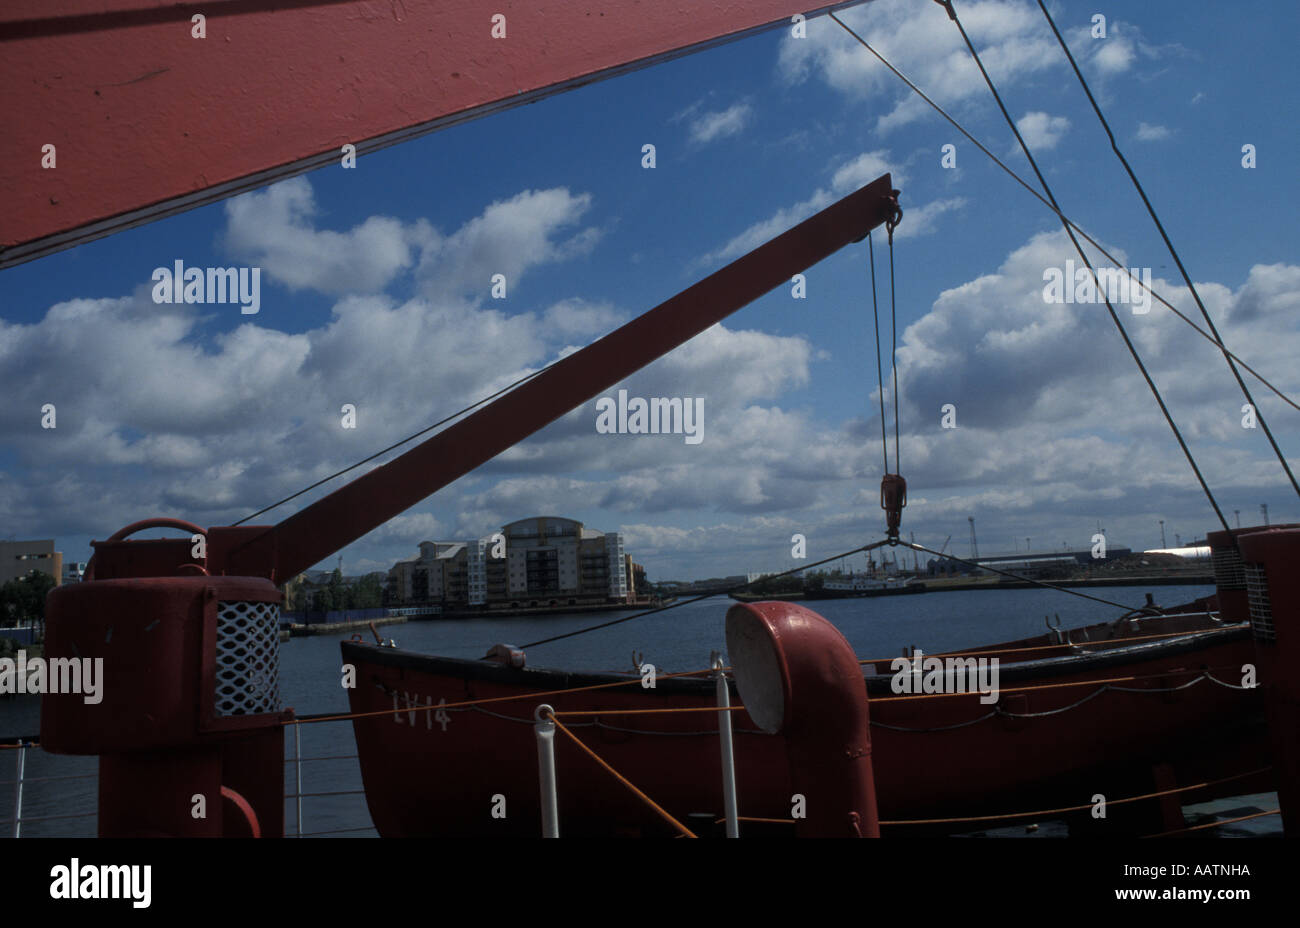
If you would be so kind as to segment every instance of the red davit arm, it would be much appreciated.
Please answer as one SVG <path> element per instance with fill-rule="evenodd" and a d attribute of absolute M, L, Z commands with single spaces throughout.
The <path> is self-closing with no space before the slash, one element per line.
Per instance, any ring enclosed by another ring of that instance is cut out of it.
<path fill-rule="evenodd" d="M 896 207 L 889 174 L 827 208 L 594 343 L 560 361 L 555 366 L 393 460 L 342 487 L 274 527 L 212 528 L 207 545 L 211 573 L 267 577 L 279 583 L 315 564 L 452 482 L 721 320 L 887 221 Z"/>
<path fill-rule="evenodd" d="M 716 0 L 688 4 L 641 0 L 435 0 L 45 0 L 0 4 L 0 87 L 4 87 L 0 163 L 0 268 L 327 165 L 339 165 L 345 143 L 364 153 L 491 112 L 785 24 L 796 14 L 810 16 L 859 3 L 786 0 Z M 205 17 L 201 39 L 192 17 Z"/>

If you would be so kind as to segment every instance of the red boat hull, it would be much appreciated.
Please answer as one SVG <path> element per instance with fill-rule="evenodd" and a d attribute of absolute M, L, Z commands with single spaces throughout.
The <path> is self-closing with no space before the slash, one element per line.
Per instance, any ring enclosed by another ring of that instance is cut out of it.
<path fill-rule="evenodd" d="M 977 830 L 994 822 L 888 825 L 903 820 L 982 816 L 1091 804 L 1098 793 L 1109 801 L 1154 791 L 1153 768 L 1167 764 L 1177 785 L 1190 785 L 1268 766 L 1259 690 L 1237 690 L 1206 679 L 1177 690 L 1208 668 L 1223 683 L 1240 683 L 1240 667 L 1255 660 L 1248 626 L 1229 626 L 1171 639 L 1108 643 L 1091 655 L 1068 648 L 1001 653 L 1001 698 L 996 705 L 981 704 L 978 693 L 915 699 L 892 698 L 887 665 L 868 669 L 875 774 L 880 816 L 886 835 Z M 395 711 L 353 721 L 366 793 L 374 824 L 382 836 L 539 835 L 540 808 L 533 710 L 543 702 L 563 711 L 706 707 L 716 704 L 713 681 L 693 678 L 660 679 L 655 689 L 627 686 L 561 694 L 552 692 L 624 679 L 612 674 L 578 674 L 434 657 L 347 641 L 342 656 L 357 667 L 357 686 L 349 692 L 353 712 Z M 698 823 L 708 830 L 723 808 L 716 715 L 702 712 L 561 718 L 590 748 L 681 821 Z M 562 835 L 668 835 L 673 831 L 623 786 L 561 735 L 555 740 L 560 826 Z M 740 816 L 790 820 L 793 802 L 783 738 L 760 732 L 744 711 L 733 712 Z M 1150 802 L 1112 807 L 1105 820 L 1077 815 L 1077 824 L 1118 831 L 1157 806 Z M 1266 775 L 1179 797 L 1202 799 L 1269 788 Z M 505 696 L 517 699 L 439 714 L 422 707 Z M 1180 628 L 1161 616 L 1126 634 L 1151 635 Z M 1028 689 L 1053 684 L 1119 679 L 1102 692 L 1103 683 Z"/>

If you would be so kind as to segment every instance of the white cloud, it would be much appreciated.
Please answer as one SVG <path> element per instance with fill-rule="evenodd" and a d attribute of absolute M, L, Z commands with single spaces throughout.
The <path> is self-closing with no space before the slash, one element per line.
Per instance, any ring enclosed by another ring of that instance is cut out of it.
<path fill-rule="evenodd" d="M 1116 32 L 1116 26 L 1112 25 L 1109 37 L 1100 41 L 1096 51 L 1091 60 L 1095 67 L 1106 77 L 1127 71 L 1136 59 L 1136 48 L 1127 34 Z"/>
<path fill-rule="evenodd" d="M 906 177 L 897 164 L 891 163 L 888 152 L 883 149 L 864 153 L 838 167 L 832 176 L 831 185 L 833 191 L 839 195 L 846 195 L 856 190 L 887 173 L 891 173 L 891 180 L 895 187 L 903 187 L 906 183 Z"/>
<path fill-rule="evenodd" d="M 522 192 L 507 200 L 496 201 L 450 236 L 436 240 L 424 251 L 417 273 L 423 284 L 423 291 L 430 296 L 465 295 L 481 299 L 489 292 L 493 275 L 504 274 L 508 289 L 516 286 L 526 271 L 537 265 L 566 260 L 589 253 L 600 239 L 600 229 L 588 227 L 563 240 L 558 238 L 562 231 L 574 226 L 591 206 L 590 194 L 572 195 L 565 187 L 547 190 Z"/>
<path fill-rule="evenodd" d="M 447 237 L 439 237 L 421 277 L 430 294 L 400 302 L 383 295 L 344 295 L 317 327 L 298 333 L 280 332 L 265 293 L 262 313 L 213 336 L 194 305 L 152 303 L 147 283 L 127 297 L 66 300 L 29 325 L 0 322 L 0 380 L 11 385 L 16 404 L 0 412 L 0 426 L 28 476 L 9 476 L 8 497 L 0 491 L 0 518 L 16 532 L 104 536 L 144 512 L 176 512 L 218 524 L 303 487 L 545 364 L 566 342 L 618 321 L 612 306 L 574 301 L 550 307 L 543 320 L 528 312 L 508 315 L 489 299 L 480 307 L 446 291 L 492 267 L 517 276 L 540 263 L 561 261 L 589 247 L 594 237 L 582 231 L 566 239 L 562 233 L 589 207 L 590 197 L 552 189 L 525 193 L 492 205 Z M 226 241 L 253 249 L 272 277 L 305 284 L 307 270 L 293 264 L 299 250 L 323 249 L 311 266 L 338 279 L 316 288 L 344 290 L 349 277 L 362 289 L 380 285 L 412 260 L 399 244 L 424 222 L 404 226 L 401 234 L 372 240 L 357 230 L 387 228 L 371 219 L 344 233 L 316 227 L 309 181 L 302 178 L 230 201 Z M 24 410 L 56 403 L 58 431 L 36 429 Z M 357 429 L 339 427 L 344 403 L 357 405 Z M 265 517 L 277 521 L 311 497 Z M 70 488 L 65 497 L 44 499 L 59 484 Z M 38 517 L 26 500 L 46 499 Z M 145 261 L 149 267 L 171 259 L 165 256 Z M 366 250 L 376 240 L 394 247 Z"/>
<path fill-rule="evenodd" d="M 702 265 L 731 260 L 752 250 L 828 206 L 837 199 L 849 194 L 886 173 L 890 173 L 892 182 L 897 188 L 905 183 L 905 175 L 890 158 L 886 150 L 878 150 L 864 153 L 841 163 L 833 170 L 829 186 L 816 188 L 806 199 L 778 209 L 766 218 L 753 223 L 718 249 L 701 257 L 698 263 Z M 961 201 L 947 201 L 956 205 Z"/>
<path fill-rule="evenodd" d="M 939 217 L 946 213 L 960 209 L 966 205 L 966 199 L 961 197 L 936 200 L 911 209 L 905 209 L 903 219 L 895 233 L 896 238 L 918 237 L 933 232 L 937 227 Z"/>
<path fill-rule="evenodd" d="M 690 127 L 690 136 L 692 141 L 698 144 L 706 144 L 715 140 L 739 134 L 753 121 L 753 107 L 747 103 L 737 103 L 722 111 L 703 113 L 692 120 Z"/>
<path fill-rule="evenodd" d="M 263 268 L 266 277 L 294 289 L 307 288 L 330 294 L 371 294 L 383 291 L 399 274 L 413 269 L 424 293 L 441 300 L 463 297 L 476 301 L 486 298 L 494 274 L 504 274 L 508 293 L 531 267 L 588 254 L 599 240 L 601 231 L 593 226 L 581 229 L 566 239 L 559 238 L 561 231 L 576 225 L 592 204 L 589 194 L 574 195 L 563 188 L 524 192 L 494 203 L 451 235 L 444 236 L 424 220 L 406 224 L 388 217 L 372 217 L 345 233 L 314 227 L 318 213 L 309 179 L 297 177 L 226 202 L 226 244 L 233 254 Z"/>
<path fill-rule="evenodd" d="M 311 185 L 306 177 L 296 177 L 262 190 L 228 200 L 225 206 L 227 220 L 226 243 L 232 252 L 261 266 L 268 278 L 294 289 L 312 289 L 327 293 L 374 292 L 383 288 L 399 273 L 411 267 L 416 251 L 437 238 L 426 223 L 404 224 L 393 218 L 374 216 L 345 233 L 314 229 L 312 223 L 318 214 Z"/>
<path fill-rule="evenodd" d="M 1169 129 L 1161 125 L 1152 125 L 1145 122 L 1140 122 L 1137 133 L 1137 139 L 1140 141 L 1157 141 L 1164 140 L 1170 137 L 1172 133 Z"/>
<path fill-rule="evenodd" d="M 1069 120 L 1062 116 L 1055 116 L 1039 111 L 1028 113 L 1017 121 L 1017 127 L 1031 153 L 1050 150 L 1055 148 L 1070 126 Z M 1013 153 L 1019 149 L 1013 149 Z"/>
<path fill-rule="evenodd" d="M 514 240 L 528 254 L 513 265 L 516 274 L 587 248 L 579 222 L 591 202 L 567 191 L 526 192 L 488 207 L 459 229 L 425 240 L 422 294 L 404 301 L 381 294 L 343 296 L 319 325 L 298 334 L 277 331 L 268 312 L 213 338 L 192 306 L 152 304 L 146 283 L 128 297 L 65 301 L 31 324 L 0 323 L 0 378 L 12 391 L 0 414 L 5 449 L 20 463 L 0 474 L 0 519 L 16 534 L 102 536 L 150 511 L 221 525 L 302 487 L 495 389 L 622 321 L 618 307 L 577 297 L 511 315 L 490 300 L 437 295 L 435 282 L 471 281 L 503 255 L 479 246 L 486 227 L 507 222 L 503 205 L 513 203 L 529 230 Z M 623 383 L 632 395 L 704 398 L 704 442 L 691 447 L 678 436 L 599 435 L 591 402 L 399 518 L 345 552 L 347 565 L 387 565 L 423 540 L 476 537 L 527 513 L 590 514 L 592 527 L 625 531 L 630 553 L 660 579 L 789 566 L 789 534 L 806 533 L 812 558 L 855 546 L 877 530 L 878 420 L 830 422 L 796 392 L 815 383 L 818 357 L 846 346 L 717 325 Z M 1061 232 L 1032 236 L 991 271 L 945 291 L 903 333 L 899 349 L 904 471 L 914 492 L 904 524 L 935 547 L 973 512 L 984 534 L 1009 536 L 1104 519 L 1117 544 L 1155 518 L 1183 519 L 1185 536 L 1212 526 L 1179 454 L 1101 305 L 1045 305 L 1042 271 L 1073 256 Z M 1147 315 L 1123 317 L 1213 483 L 1249 502 L 1280 481 L 1258 434 L 1240 428 L 1240 398 L 1214 350 L 1157 305 Z M 1300 391 L 1300 266 L 1280 263 L 1252 267 L 1243 286 L 1197 285 L 1230 346 L 1291 394 Z M 766 221 L 777 224 L 853 188 L 889 166 L 888 152 L 868 152 L 829 166 L 819 189 Z M 956 197 L 908 207 L 899 235 L 923 234 L 964 203 Z M 1300 447 L 1300 432 L 1260 387 L 1255 395 L 1286 449 Z M 30 413 L 47 401 L 59 404 L 58 430 L 41 431 Z M 292 224 L 304 241 L 330 238 L 301 212 Z M 358 404 L 358 429 L 339 428 L 339 406 Z M 941 406 L 956 404 L 959 429 L 938 429 Z M 1187 311 L 1178 287 L 1158 279 L 1154 285 Z M 310 496 L 257 521 L 276 522 Z"/>
<path fill-rule="evenodd" d="M 717 250 L 701 257 L 698 263 L 709 264 L 731 260 L 750 251 L 826 207 L 834 200 L 830 191 L 819 188 L 807 199 L 779 209 L 768 217 L 752 224 Z"/>
<path fill-rule="evenodd" d="M 379 528 L 365 536 L 365 544 L 401 545 L 413 549 L 424 541 L 442 540 L 444 528 L 437 518 L 429 512 L 411 512 L 394 517 Z"/>
<path fill-rule="evenodd" d="M 989 91 L 960 34 L 939 4 L 896 0 L 877 0 L 835 14 L 949 112 L 989 100 Z M 927 105 L 827 15 L 808 21 L 807 38 L 783 37 L 778 58 L 778 73 L 787 83 L 797 83 L 814 78 L 871 108 L 877 132 L 894 130 L 931 114 Z M 960 17 L 996 87 L 1002 92 L 1049 70 L 1064 70 L 1069 67 L 1036 4 L 1027 0 L 976 0 L 959 5 Z M 1111 20 L 1106 40 L 1092 40 L 1087 25 L 1068 31 L 1068 40 L 1076 60 L 1102 80 L 1129 70 L 1140 55 L 1155 59 L 1163 50 L 1143 43 L 1137 27 Z"/>
<path fill-rule="evenodd" d="M 947 403 L 956 403 L 966 435 L 922 438 L 922 442 L 967 443 L 976 433 L 992 437 L 1018 462 L 1060 448 L 1063 454 L 1047 454 L 1052 466 L 1067 474 L 1073 466 L 1062 459 L 1076 438 L 1105 453 L 1087 456 L 1090 487 L 1131 484 L 1135 454 L 1152 473 L 1179 472 L 1176 445 L 1171 455 L 1166 427 L 1102 304 L 1048 304 L 1043 301 L 1044 269 L 1063 266 L 1074 254 L 1062 232 L 1039 234 L 1010 254 L 998 271 L 942 293 L 930 312 L 907 328 L 899 350 L 901 397 L 914 416 L 926 415 Z M 1198 448 L 1213 475 L 1226 483 L 1242 478 L 1227 466 L 1235 449 L 1255 436 L 1240 428 L 1240 393 L 1213 348 L 1158 304 L 1146 315 L 1133 315 L 1129 305 L 1116 306 L 1186 434 L 1205 443 Z M 1300 267 L 1277 265 L 1254 267 L 1245 286 L 1236 292 L 1208 282 L 1197 286 L 1230 347 L 1291 393 L 1300 383 L 1283 358 L 1300 346 L 1300 329 L 1291 313 L 1300 305 Z M 987 472 L 976 455 L 945 458 L 970 478 L 985 481 L 996 475 L 1015 483 L 1009 464 Z M 1156 279 L 1152 285 L 1186 311 L 1188 301 L 1172 283 Z"/>
<path fill-rule="evenodd" d="M 893 0 L 879 0 L 836 14 L 944 107 L 986 97 L 987 89 L 956 28 L 938 4 Z M 798 82 L 814 76 L 847 95 L 865 101 L 891 100 L 887 111 L 877 117 L 876 130 L 885 131 L 903 126 L 930 112 L 920 100 L 828 16 L 809 20 L 807 39 L 783 38 L 777 68 L 786 81 Z M 1032 4 L 999 0 L 962 4 L 961 19 L 998 87 L 1011 87 L 1024 78 L 1059 64 L 1059 51 Z"/>
<path fill-rule="evenodd" d="M 555 304 L 546 310 L 543 318 L 546 325 L 566 338 L 579 336 L 590 337 L 605 334 L 625 321 L 624 315 L 606 303 L 592 303 L 579 299 L 569 299 Z"/>

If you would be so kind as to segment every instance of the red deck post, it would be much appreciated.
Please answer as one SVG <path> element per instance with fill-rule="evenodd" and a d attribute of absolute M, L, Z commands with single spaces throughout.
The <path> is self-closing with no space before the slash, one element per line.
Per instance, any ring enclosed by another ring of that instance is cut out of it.
<path fill-rule="evenodd" d="M 1219 613 L 1225 622 L 1236 623 L 1248 621 L 1250 617 L 1247 596 L 1247 584 L 1239 544 L 1240 539 L 1246 535 L 1270 530 L 1269 526 L 1250 526 L 1243 528 L 1207 532 L 1206 541 L 1211 550 L 1211 559 L 1215 577 Z M 1271 529 L 1291 529 L 1300 528 L 1298 524 L 1280 524 Z"/>
<path fill-rule="evenodd" d="M 1254 532 L 1239 537 L 1238 542 L 1243 560 L 1250 614 L 1256 646 L 1258 682 L 1264 691 L 1273 755 L 1274 774 L 1280 803 L 1284 834 L 1289 837 L 1300 836 L 1300 675 L 1295 671 L 1300 665 L 1300 581 L 1294 567 L 1300 560 L 1300 528 L 1278 528 Z"/>
<path fill-rule="evenodd" d="M 41 743 L 51 753 L 100 755 L 99 832 L 101 837 L 249 835 L 254 821 L 262 836 L 283 834 L 283 731 L 278 688 L 278 624 L 281 595 L 265 578 L 205 577 L 190 558 L 190 542 L 171 539 L 134 541 L 120 539 L 95 544 L 94 579 L 54 589 L 47 598 L 46 657 L 77 668 L 85 681 L 87 667 L 96 667 L 97 690 L 89 700 L 84 692 L 44 693 L 41 710 Z"/>

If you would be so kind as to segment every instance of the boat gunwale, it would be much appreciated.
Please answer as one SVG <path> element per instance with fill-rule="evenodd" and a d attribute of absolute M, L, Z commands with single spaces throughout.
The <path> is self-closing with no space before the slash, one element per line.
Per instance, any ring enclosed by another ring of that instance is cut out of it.
<path fill-rule="evenodd" d="M 542 667 L 514 667 L 495 662 L 440 656 L 362 641 L 346 640 L 340 642 L 345 662 L 361 661 L 441 676 L 549 691 L 637 680 L 632 673 L 573 671 Z M 1192 652 L 1218 644 L 1232 642 L 1251 634 L 1250 622 L 1192 631 L 1165 639 L 1122 645 L 1124 639 L 1112 639 L 1117 646 L 999 665 L 999 682 L 1036 680 L 1045 677 L 1062 676 Z M 629 690 L 639 692 L 708 694 L 715 690 L 715 681 L 700 671 L 701 677 L 659 677 L 653 690 Z M 863 674 L 869 694 L 891 692 L 890 683 L 895 674 Z M 959 654 L 966 658 L 982 656 L 981 652 L 955 651 L 930 654 L 937 659 Z M 1078 648 L 1108 644 L 1107 640 L 1073 643 Z M 1172 618 L 1203 613 L 1184 613 L 1158 617 Z M 733 677 L 729 681 L 731 692 L 737 693 Z"/>

